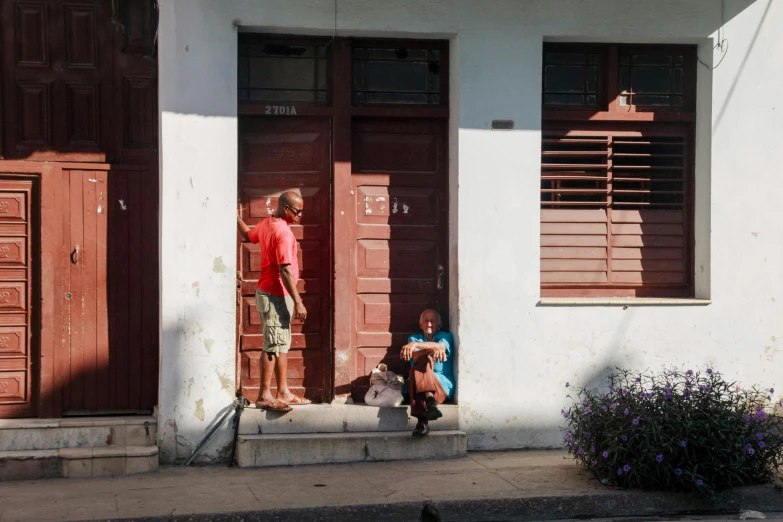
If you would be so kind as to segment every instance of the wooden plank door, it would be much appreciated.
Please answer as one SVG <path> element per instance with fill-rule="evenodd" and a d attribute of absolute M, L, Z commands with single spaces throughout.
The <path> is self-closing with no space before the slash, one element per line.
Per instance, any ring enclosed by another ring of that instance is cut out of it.
<path fill-rule="evenodd" d="M 151 411 L 157 402 L 157 326 L 157 232 L 156 207 L 157 195 L 154 169 L 125 169 L 111 170 L 63 169 L 61 197 L 63 248 L 59 265 L 63 279 L 61 299 L 62 346 L 57 350 L 61 354 L 57 374 L 62 386 L 62 412 L 66 414 L 84 414 Z"/>
<path fill-rule="evenodd" d="M 37 350 L 33 342 L 37 323 L 36 309 L 34 305 L 35 273 L 37 261 L 37 210 L 33 203 L 35 199 L 34 182 L 28 179 L 7 177 L 0 179 L 0 418 L 34 416 L 36 411 L 36 392 L 34 374 L 34 360 Z"/>
<path fill-rule="evenodd" d="M 399 349 L 416 330 L 420 313 L 427 308 L 439 309 L 447 328 L 447 286 L 448 182 L 447 129 L 446 120 L 429 119 L 358 118 L 352 123 L 352 192 L 355 198 L 355 222 L 353 226 L 352 289 L 354 293 L 353 361 L 355 365 L 351 391 L 354 402 L 362 402 L 369 385 L 368 374 L 381 361 L 398 373 L 407 375 L 407 365 L 399 360 Z"/>
<path fill-rule="evenodd" d="M 292 322 L 292 346 L 289 358 L 289 385 L 296 394 L 302 393 L 316 402 L 328 401 L 331 395 L 331 273 L 331 126 L 329 117 L 244 117 L 239 122 L 239 192 L 243 218 L 251 228 L 276 211 L 278 195 L 289 190 L 300 193 L 305 204 L 300 225 L 291 226 L 298 244 L 301 277 L 297 286 L 309 314 L 305 323 Z M 259 276 L 261 259 L 259 246 L 240 241 L 238 246 L 239 358 L 241 392 L 251 401 L 257 400 L 260 387 L 263 335 L 261 319 L 256 309 L 254 294 Z"/>

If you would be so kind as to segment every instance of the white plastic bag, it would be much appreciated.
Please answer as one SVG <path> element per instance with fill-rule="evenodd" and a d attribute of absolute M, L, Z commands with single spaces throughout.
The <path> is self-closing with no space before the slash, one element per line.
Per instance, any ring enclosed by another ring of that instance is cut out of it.
<path fill-rule="evenodd" d="M 377 368 L 373 369 L 370 375 L 370 382 L 371 386 L 365 396 L 365 401 L 367 405 L 381 407 L 395 407 L 400 406 L 403 400 L 402 389 L 404 382 L 403 377 L 388 370 L 386 364 L 380 363 Z"/>

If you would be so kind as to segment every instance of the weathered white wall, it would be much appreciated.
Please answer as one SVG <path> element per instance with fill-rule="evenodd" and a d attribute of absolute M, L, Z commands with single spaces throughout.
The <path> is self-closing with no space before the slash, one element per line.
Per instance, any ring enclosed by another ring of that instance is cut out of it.
<path fill-rule="evenodd" d="M 451 243 L 452 322 L 460 344 L 458 386 L 462 425 L 473 449 L 559 445 L 559 412 L 564 403 L 564 382 L 590 382 L 608 366 L 655 367 L 665 363 L 695 365 L 710 363 L 746 383 L 781 385 L 783 371 L 774 356 L 783 350 L 783 240 L 783 221 L 777 195 L 783 190 L 779 167 L 783 162 L 783 73 L 779 57 L 783 51 L 783 3 L 779 0 L 726 0 L 722 10 L 721 0 L 547 0 L 475 2 L 468 0 L 337 0 L 339 36 L 450 37 L 454 54 L 452 124 Z M 712 298 L 712 305 L 702 307 L 539 307 L 540 48 L 544 40 L 698 43 L 703 61 L 711 63 L 722 17 L 730 50 L 714 72 L 700 66 L 697 168 L 697 282 L 699 297 Z M 236 193 L 236 25 L 246 30 L 304 34 L 333 34 L 334 0 L 161 0 L 160 61 L 162 176 L 162 295 L 161 436 L 165 459 L 184 455 L 230 398 L 234 382 L 234 224 Z M 493 132 L 488 128 L 493 118 L 515 119 L 515 132 Z M 228 438 L 208 446 L 207 457 L 214 458 Z"/>

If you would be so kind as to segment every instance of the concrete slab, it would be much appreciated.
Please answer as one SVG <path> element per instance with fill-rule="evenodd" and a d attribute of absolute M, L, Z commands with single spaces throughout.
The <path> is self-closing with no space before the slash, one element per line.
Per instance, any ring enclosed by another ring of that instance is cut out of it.
<path fill-rule="evenodd" d="M 467 451 L 467 435 L 463 432 L 453 430 L 447 431 L 431 432 L 429 436 L 421 438 L 412 437 L 410 432 L 381 432 L 269 435 L 240 435 L 237 451 L 237 461 L 241 467 L 294 466 L 312 464 L 327 464 L 351 462 L 404 460 L 415 459 L 442 459 L 464 457 Z"/>
<path fill-rule="evenodd" d="M 285 413 L 249 408 L 244 411 L 240 423 L 240 435 L 270 434 L 372 432 L 412 431 L 416 423 L 415 418 L 410 418 L 408 406 L 393 408 L 381 408 L 357 404 L 321 404 L 294 407 L 293 411 Z M 457 405 L 446 404 L 439 407 L 444 415 L 440 420 L 431 423 L 431 429 L 435 431 L 459 429 L 459 409 Z"/>

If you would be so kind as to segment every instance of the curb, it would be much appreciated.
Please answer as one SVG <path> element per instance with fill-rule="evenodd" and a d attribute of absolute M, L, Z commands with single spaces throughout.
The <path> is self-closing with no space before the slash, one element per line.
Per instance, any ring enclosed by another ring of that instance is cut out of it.
<path fill-rule="evenodd" d="M 610 493 L 567 496 L 533 497 L 521 498 L 517 497 L 462 500 L 405 502 L 401 503 L 262 510 L 246 512 L 171 515 L 122 519 L 143 522 L 175 521 L 180 522 L 344 522 L 438 521 L 526 521 L 588 518 L 687 516 L 736 514 L 744 510 L 767 512 L 783 512 L 783 493 L 770 486 L 752 486 L 723 492 L 717 501 L 709 501 L 691 494 L 636 491 L 614 491 Z M 426 505 L 435 506 L 441 517 L 421 517 Z"/>

